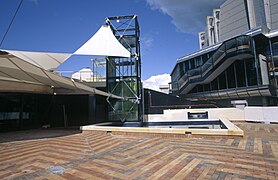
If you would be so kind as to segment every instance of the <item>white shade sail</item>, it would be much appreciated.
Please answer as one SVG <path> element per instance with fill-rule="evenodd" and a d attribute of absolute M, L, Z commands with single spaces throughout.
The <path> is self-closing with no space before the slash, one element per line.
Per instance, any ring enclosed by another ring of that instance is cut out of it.
<path fill-rule="evenodd" d="M 9 53 L 19 58 L 43 69 L 47 70 L 51 70 L 55 69 L 73 54 L 56 53 L 40 52 L 16 51 L 14 50 L 5 50 L 1 49 L 1 51 L 4 51 Z"/>
<path fill-rule="evenodd" d="M 60 76 L 56 73 L 51 72 L 40 67 L 33 65 L 33 63 L 28 62 L 12 54 L 7 51 L 0 51 L 0 91 L 9 92 L 33 92 L 51 94 L 57 92 L 60 94 L 64 94 L 68 93 L 75 94 L 99 94 L 99 95 L 122 99 L 122 97 L 116 96 L 112 94 L 104 92 L 75 81 L 72 79 Z"/>
<path fill-rule="evenodd" d="M 106 56 L 125 57 L 130 57 L 130 52 L 117 40 L 112 31 L 110 27 L 111 26 L 106 26 L 104 25 L 97 31 L 95 35 L 91 37 L 88 41 L 77 50 L 74 54 L 83 55 L 97 55 Z"/>

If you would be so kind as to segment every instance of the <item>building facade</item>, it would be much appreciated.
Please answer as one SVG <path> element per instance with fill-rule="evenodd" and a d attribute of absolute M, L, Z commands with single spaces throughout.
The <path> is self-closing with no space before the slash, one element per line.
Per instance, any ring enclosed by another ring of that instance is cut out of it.
<path fill-rule="evenodd" d="M 246 32 L 257 27 L 264 26 L 270 29 L 277 29 L 278 27 L 277 15 L 278 11 L 277 4 L 278 2 L 274 0 L 226 0 L 220 7 L 219 9 L 212 9 L 212 15 L 206 17 L 206 24 L 205 31 L 199 33 L 199 39 L 200 49 L 206 47 L 213 45 L 219 42 L 222 42 L 233 37 Z"/>
<path fill-rule="evenodd" d="M 249 105 L 277 105 L 278 56 L 278 29 L 277 25 L 278 19 L 278 2 L 273 0 L 244 0 L 227 0 L 220 6 L 219 25 L 219 31 L 213 35 L 219 33 L 219 42 L 212 41 L 215 37 L 208 41 L 207 46 L 198 51 L 186 56 L 179 58 L 171 74 L 171 93 L 175 94 L 187 99 L 196 100 L 213 100 L 225 106 L 230 106 L 232 100 L 246 100 Z M 205 37 L 209 38 L 206 30 Z M 208 29 L 216 29 L 212 27 Z"/>
<path fill-rule="evenodd" d="M 220 9 L 213 9 L 212 16 L 207 16 L 206 19 L 206 27 L 204 32 L 199 32 L 199 43 L 200 49 L 207 47 L 219 42 L 219 37 L 220 19 Z"/>

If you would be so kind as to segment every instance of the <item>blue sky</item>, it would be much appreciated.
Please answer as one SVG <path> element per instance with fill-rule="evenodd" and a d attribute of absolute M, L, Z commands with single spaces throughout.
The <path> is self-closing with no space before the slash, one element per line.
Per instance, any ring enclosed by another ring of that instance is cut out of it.
<path fill-rule="evenodd" d="M 23 3 L 0 49 L 8 49 L 47 52 L 56 52 L 73 53 L 93 35 L 104 23 L 106 17 L 112 16 L 138 14 L 141 31 L 142 79 L 147 79 L 152 76 L 160 74 L 170 73 L 174 66 L 177 58 L 199 49 L 198 44 L 197 32 L 203 30 L 205 23 L 205 16 L 211 13 L 212 7 L 219 6 L 223 0 L 120 0 L 29 0 L 23 0 Z M 0 40 L 2 40 L 3 36 L 21 0 L 1 0 L 0 13 Z M 58 70 L 63 70 L 76 71 L 84 67 L 91 66 L 90 60 L 86 57 L 73 57 L 63 64 Z"/>

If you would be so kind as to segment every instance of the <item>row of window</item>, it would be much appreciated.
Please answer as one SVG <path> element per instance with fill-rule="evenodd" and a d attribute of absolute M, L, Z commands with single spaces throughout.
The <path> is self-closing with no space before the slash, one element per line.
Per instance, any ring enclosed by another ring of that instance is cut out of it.
<path fill-rule="evenodd" d="M 260 75 L 258 75 L 260 72 L 260 68 L 256 69 L 254 59 L 247 59 L 243 60 L 239 60 L 232 64 L 228 69 L 218 76 L 215 80 L 208 84 L 198 85 L 189 93 L 203 92 L 233 88 L 251 86 L 256 85 L 261 83 L 257 82 Z M 243 48 L 247 47 L 252 47 L 252 43 L 247 36 L 241 36 L 234 39 L 229 40 L 224 43 L 218 48 L 217 52 L 214 51 L 191 59 L 184 62 L 179 63 L 172 75 L 172 79 L 175 82 L 185 75 L 185 73 L 192 69 L 196 69 L 204 64 L 208 59 L 212 57 L 218 59 L 214 56 L 217 56 L 218 52 L 234 52 L 231 50 L 237 49 L 238 52 Z M 269 62 L 268 61 L 268 66 L 270 78 L 270 83 L 275 86 L 277 86 L 278 82 L 278 37 L 276 37 L 271 39 L 271 46 L 266 46 L 260 43 L 260 41 L 256 42 L 256 50 L 258 54 L 265 54 Z M 273 56 L 271 58 L 271 52 Z"/>
<path fill-rule="evenodd" d="M 214 51 L 209 53 L 208 53 L 201 56 L 196 57 L 192 59 L 185 61 L 179 64 L 179 73 L 180 71 L 179 77 L 181 77 L 188 71 L 192 69 L 194 69 L 201 66 L 213 55 Z"/>
<path fill-rule="evenodd" d="M 201 84 L 194 87 L 190 92 L 191 93 L 204 92 L 218 90 L 234 88 L 242 87 L 251 86 L 257 85 L 257 74 L 255 66 L 255 63 L 253 59 L 248 59 L 244 60 L 239 60 L 229 66 L 229 68 L 223 72 L 216 78 L 210 83 L 206 84 Z"/>
<path fill-rule="evenodd" d="M 243 48 L 244 46 L 251 47 L 251 42 L 249 37 L 247 36 L 239 36 L 239 37 L 232 39 L 229 40 L 223 43 L 216 51 L 212 51 L 208 53 L 202 55 L 183 62 L 179 63 L 179 77 L 176 79 L 178 79 L 184 75 L 187 71 L 197 68 L 201 66 L 208 61 L 209 58 L 213 56 L 217 59 L 218 58 L 225 52 L 232 52 L 236 49 L 239 48 L 239 50 Z"/>

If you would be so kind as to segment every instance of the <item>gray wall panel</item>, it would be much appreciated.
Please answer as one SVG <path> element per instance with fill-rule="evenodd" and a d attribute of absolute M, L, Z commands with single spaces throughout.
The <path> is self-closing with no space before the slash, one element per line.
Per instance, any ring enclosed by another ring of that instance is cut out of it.
<path fill-rule="evenodd" d="M 278 20 L 278 13 L 272 15 L 273 19 L 273 23 L 277 22 Z"/>
<path fill-rule="evenodd" d="M 272 6 L 276 4 L 278 4 L 278 1 L 276 0 L 270 0 L 270 5 Z"/>
<path fill-rule="evenodd" d="M 276 0 L 270 0 L 270 7 L 271 23 L 271 30 L 277 30 L 278 28 L 278 1 Z"/>
<path fill-rule="evenodd" d="M 276 23 L 272 23 L 272 29 L 277 30 L 278 28 L 278 22 L 274 22 Z"/>
<path fill-rule="evenodd" d="M 266 19 L 264 5 L 264 1 L 262 0 L 255 0 L 253 1 L 254 5 L 255 15 L 256 27 L 266 25 Z"/>
<path fill-rule="evenodd" d="M 242 33 L 248 30 L 248 23 L 245 8 L 244 1 L 242 0 L 228 0 L 220 6 L 220 13 L 221 11 L 220 20 L 220 41 L 223 41 L 227 39 Z"/>

